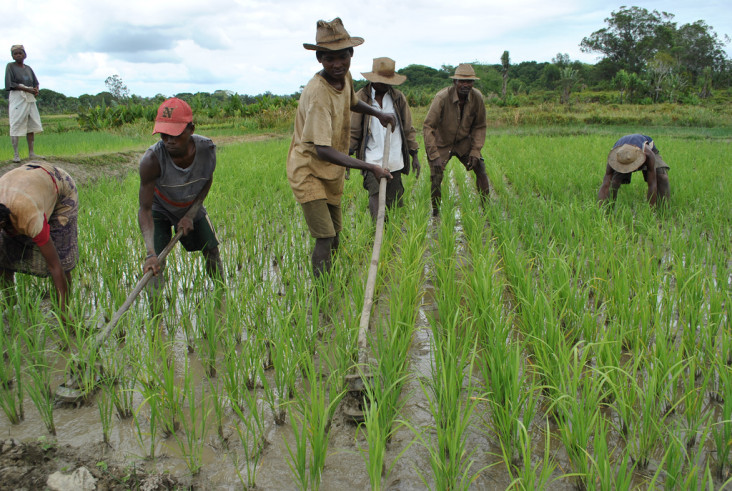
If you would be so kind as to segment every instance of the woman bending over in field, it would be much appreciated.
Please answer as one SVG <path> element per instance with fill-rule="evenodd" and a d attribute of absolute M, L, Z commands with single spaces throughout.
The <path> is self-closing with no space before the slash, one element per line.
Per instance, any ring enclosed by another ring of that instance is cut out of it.
<path fill-rule="evenodd" d="M 75 266 L 78 259 L 77 227 L 78 207 L 78 194 L 73 178 L 63 170 L 45 163 L 30 162 L 8 172 L 0 178 L 0 271 L 4 293 L 13 286 L 15 273 L 20 272 L 42 277 L 51 276 L 57 292 L 58 307 L 63 321 L 67 321 L 67 299 L 71 284 L 71 271 Z"/>

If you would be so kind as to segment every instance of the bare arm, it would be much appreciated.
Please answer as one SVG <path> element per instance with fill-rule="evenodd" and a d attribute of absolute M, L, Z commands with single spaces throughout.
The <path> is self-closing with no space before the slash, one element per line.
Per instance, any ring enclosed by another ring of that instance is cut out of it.
<path fill-rule="evenodd" d="M 419 145 L 416 139 L 416 131 L 413 125 L 411 111 L 405 96 L 402 93 L 401 98 L 401 116 L 404 133 L 406 140 L 406 145 L 412 160 L 412 167 L 415 171 L 415 178 L 419 178 L 421 169 L 418 154 Z"/>
<path fill-rule="evenodd" d="M 470 156 L 480 160 L 481 156 L 481 151 L 485 142 L 487 127 L 485 107 L 484 101 L 481 95 L 475 89 L 471 95 L 472 96 L 477 96 L 478 100 L 476 115 L 473 121 L 473 125 L 471 129 L 471 147 Z"/>
<path fill-rule="evenodd" d="M 655 165 L 655 155 L 649 146 L 645 143 L 644 150 L 646 157 L 647 175 L 646 173 L 648 187 L 647 198 L 648 201 L 651 206 L 655 206 L 657 199 L 657 181 Z"/>
<path fill-rule="evenodd" d="M 385 113 L 376 109 L 360 99 L 357 104 L 351 108 L 351 111 L 376 117 L 385 128 L 390 124 L 392 125 L 392 132 L 395 130 L 397 121 L 395 115 L 390 113 Z"/>
<path fill-rule="evenodd" d="M 160 267 L 155 253 L 154 244 L 154 225 L 152 215 L 152 206 L 154 194 L 155 184 L 160 173 L 159 161 L 152 151 L 148 150 L 141 159 L 139 168 L 140 176 L 138 223 L 143 236 L 144 241 L 147 252 L 147 256 L 143 271 L 151 269 L 156 276 L 160 272 Z"/>
<path fill-rule="evenodd" d="M 441 118 L 443 99 L 439 99 L 435 98 L 431 104 L 423 124 L 423 133 L 426 153 L 429 161 L 433 161 L 439 158 L 439 154 L 437 146 L 437 141 L 436 130 L 440 122 Z"/>
<path fill-rule="evenodd" d="M 58 303 L 62 318 L 66 321 L 67 317 L 67 308 L 68 286 L 66 276 L 61 265 L 59 255 L 51 238 L 45 244 L 39 247 L 40 251 L 47 263 L 49 271 L 56 289 L 58 297 Z"/>
<path fill-rule="evenodd" d="M 600 188 L 598 194 L 598 203 L 601 205 L 606 201 L 608 197 L 612 179 L 614 171 L 613 170 L 609 163 L 606 167 L 606 171 Z"/>
<path fill-rule="evenodd" d="M 213 175 L 209 180 L 202 190 L 200 191 L 193 204 L 186 213 L 179 221 L 177 227 L 182 230 L 184 236 L 194 229 L 193 221 L 208 193 L 211 187 L 213 179 Z"/>
<path fill-rule="evenodd" d="M 377 165 L 368 163 L 364 161 L 350 157 L 334 149 L 333 147 L 316 145 L 316 151 L 319 159 L 329 162 L 333 164 L 348 168 L 352 168 L 369 171 L 373 173 L 377 181 L 384 177 L 391 181 L 392 177 L 389 171 Z"/>

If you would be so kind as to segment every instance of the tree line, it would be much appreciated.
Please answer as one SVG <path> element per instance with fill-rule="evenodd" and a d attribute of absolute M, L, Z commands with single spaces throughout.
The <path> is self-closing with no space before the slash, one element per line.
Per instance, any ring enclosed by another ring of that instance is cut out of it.
<path fill-rule="evenodd" d="M 613 11 L 605 21 L 606 26 L 581 39 L 580 47 L 583 52 L 599 54 L 601 58 L 595 65 L 571 60 L 568 54 L 559 53 L 549 62 L 529 61 L 511 65 L 509 51 L 505 51 L 495 63 L 473 62 L 478 80 L 475 85 L 492 103 L 515 105 L 536 101 L 557 100 L 563 103 L 569 102 L 571 93 L 579 89 L 612 92 L 615 101 L 637 103 L 672 102 L 697 103 L 712 96 L 715 89 L 729 90 L 732 85 L 732 64 L 723 47 L 731 41 L 727 35 L 721 37 L 702 20 L 680 26 L 673 21 L 674 14 L 632 6 Z M 156 106 L 166 98 L 161 94 L 151 97 L 132 96 L 119 75 L 113 75 L 104 80 L 108 90 L 92 95 L 85 94 L 78 97 L 69 97 L 49 89 L 42 88 L 37 99 L 43 111 L 51 113 L 87 113 L 95 108 L 113 108 L 120 105 L 145 107 Z M 202 112 L 210 117 L 248 114 L 262 107 L 294 105 L 300 94 L 275 95 L 268 92 L 254 96 L 238 94 L 227 90 L 218 90 L 212 93 L 203 92 L 175 94 L 190 103 L 196 113 Z M 421 65 L 409 65 L 397 71 L 408 79 L 400 88 L 407 96 L 411 105 L 427 106 L 436 92 L 449 84 L 455 67 L 449 64 L 436 68 Z M 366 80 L 356 80 L 356 90 L 365 84 Z M 149 111 L 136 110 L 134 114 L 148 114 Z M 6 111 L 6 104 L 0 111 Z"/>

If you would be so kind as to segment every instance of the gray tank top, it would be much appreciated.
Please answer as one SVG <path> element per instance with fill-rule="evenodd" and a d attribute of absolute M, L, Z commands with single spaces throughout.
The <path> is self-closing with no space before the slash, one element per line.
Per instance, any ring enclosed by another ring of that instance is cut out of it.
<path fill-rule="evenodd" d="M 160 175 L 156 182 L 152 207 L 154 211 L 162 212 L 175 224 L 183 217 L 212 176 L 216 165 L 215 144 L 208 138 L 194 134 L 192 136 L 196 149 L 194 161 L 188 168 L 182 169 L 173 162 L 162 141 L 157 142 L 149 148 L 156 156 L 160 164 Z M 207 211 L 202 206 L 194 220 L 195 221 L 203 217 Z"/>

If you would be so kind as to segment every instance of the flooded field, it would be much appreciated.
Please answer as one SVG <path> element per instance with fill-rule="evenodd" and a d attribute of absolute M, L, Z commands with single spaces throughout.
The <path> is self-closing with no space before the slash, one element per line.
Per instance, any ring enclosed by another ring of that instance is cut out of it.
<path fill-rule="evenodd" d="M 137 225 L 137 178 L 101 180 L 82 189 L 79 223 L 81 260 L 74 274 L 74 326 L 59 328 L 44 297 L 51 283 L 23 276 L 16 281 L 17 305 L 4 313 L 0 435 L 0 488 L 39 487 L 54 470 L 69 473 L 84 464 L 106 488 L 295 489 L 538 489 L 723 488 L 732 462 L 732 342 L 729 308 L 732 285 L 732 203 L 729 172 L 717 165 L 729 151 L 729 142 L 668 137 L 661 148 L 671 168 L 672 203 L 667 209 L 651 210 L 645 202 L 645 185 L 640 177 L 622 189 L 615 209 L 598 209 L 595 201 L 610 136 L 543 137 L 502 135 L 486 144 L 492 198 L 482 207 L 472 179 L 455 160 L 449 165 L 440 218 L 430 218 L 428 178 L 406 178 L 406 206 L 388 215 L 370 330 L 369 365 L 356 368 L 358 324 L 373 235 L 360 176 L 353 172 L 344 197 L 344 229 L 331 278 L 313 285 L 309 268 L 311 240 L 283 174 L 287 140 L 239 143 L 223 146 L 207 208 L 221 244 L 226 285 L 216 285 L 205 274 L 201 257 L 176 247 L 167 264 L 163 315 L 154 319 L 144 292 L 99 352 L 91 350 L 91 337 L 105 324 L 138 280 L 145 252 Z M 356 425 L 342 411 L 348 399 L 346 375 L 359 369 L 368 375 L 366 421 Z M 96 390 L 80 405 L 50 405 L 47 395 L 71 375 Z M 12 408 L 18 409 L 18 377 L 21 385 L 24 418 L 12 425 Z"/>

